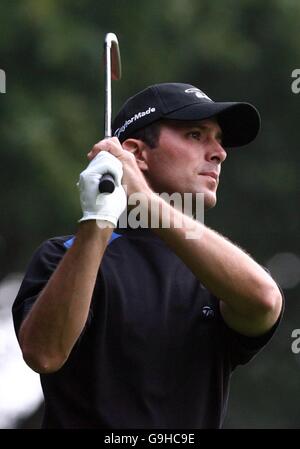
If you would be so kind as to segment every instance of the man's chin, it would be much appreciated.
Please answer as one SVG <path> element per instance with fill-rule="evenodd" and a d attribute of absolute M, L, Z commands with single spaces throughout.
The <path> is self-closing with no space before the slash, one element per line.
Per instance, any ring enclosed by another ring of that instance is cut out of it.
<path fill-rule="evenodd" d="M 201 198 L 197 195 L 193 196 L 193 215 L 195 218 L 196 212 L 199 214 L 202 208 L 203 211 L 211 209 L 216 206 L 217 200 L 216 195 L 215 195 L 210 192 L 208 193 L 201 194 Z"/>
<path fill-rule="evenodd" d="M 215 194 L 207 193 L 205 193 L 204 196 L 204 206 L 206 210 L 210 209 L 214 207 L 215 207 L 216 203 L 217 203 L 217 199 Z"/>

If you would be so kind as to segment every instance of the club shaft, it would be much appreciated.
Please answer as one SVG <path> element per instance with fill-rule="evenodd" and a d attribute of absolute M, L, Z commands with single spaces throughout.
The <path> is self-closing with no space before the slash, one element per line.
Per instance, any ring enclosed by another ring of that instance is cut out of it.
<path fill-rule="evenodd" d="M 106 60 L 105 75 L 105 131 L 105 137 L 111 137 L 112 132 L 111 129 L 112 106 L 112 102 L 111 81 L 111 41 L 106 42 L 105 50 L 106 54 L 105 55 Z"/>
<path fill-rule="evenodd" d="M 112 78 L 116 80 L 121 79 L 121 64 L 118 40 L 114 33 L 108 33 L 105 37 L 104 47 L 105 67 L 105 102 L 104 125 L 104 130 L 105 138 L 108 138 L 112 136 L 111 118 L 112 118 L 112 91 L 111 84 Z M 108 172 L 102 176 L 99 182 L 99 193 L 112 193 L 115 188 L 115 178 Z"/>

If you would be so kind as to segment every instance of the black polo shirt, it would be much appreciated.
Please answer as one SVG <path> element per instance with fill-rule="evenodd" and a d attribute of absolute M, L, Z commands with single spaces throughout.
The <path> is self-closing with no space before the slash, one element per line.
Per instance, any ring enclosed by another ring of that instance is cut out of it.
<path fill-rule="evenodd" d="M 149 230 L 132 231 L 119 234 L 114 233 L 104 255 L 95 286 L 89 315 L 85 328 L 63 367 L 55 373 L 40 376 L 45 399 L 44 428 L 104 428 L 108 429 L 135 428 L 217 428 L 222 425 L 228 397 L 230 374 L 236 366 L 248 362 L 271 338 L 278 323 L 266 334 L 258 338 L 245 337 L 230 329 L 223 320 L 219 308 L 219 301 L 200 283 L 189 269 L 168 247 L 162 240 Z M 43 243 L 33 256 L 13 307 L 14 322 L 17 333 L 24 318 L 73 241 L 72 236 L 53 238 Z"/>

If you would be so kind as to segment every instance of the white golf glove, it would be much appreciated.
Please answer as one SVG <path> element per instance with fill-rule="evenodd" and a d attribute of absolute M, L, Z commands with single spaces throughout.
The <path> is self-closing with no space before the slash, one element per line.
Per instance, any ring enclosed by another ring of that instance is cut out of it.
<path fill-rule="evenodd" d="M 123 175 L 122 163 L 113 155 L 106 151 L 102 151 L 90 162 L 88 166 L 80 175 L 77 185 L 80 192 L 80 198 L 83 215 L 79 222 L 87 220 L 97 220 L 98 227 L 116 227 L 119 218 L 126 207 L 127 203 L 127 197 L 124 189 L 121 184 L 121 180 Z M 105 193 L 99 193 L 99 182 L 103 174 L 105 174 L 108 172 L 115 178 L 115 187 L 114 192 L 109 194 Z"/>

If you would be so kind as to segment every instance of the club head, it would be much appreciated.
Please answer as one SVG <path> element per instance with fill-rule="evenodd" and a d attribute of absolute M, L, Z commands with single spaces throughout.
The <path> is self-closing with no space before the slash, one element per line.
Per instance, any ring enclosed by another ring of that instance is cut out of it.
<path fill-rule="evenodd" d="M 105 57 L 105 63 L 107 66 L 107 50 L 110 51 L 111 65 L 111 79 L 114 80 L 120 80 L 122 75 L 121 62 L 120 54 L 119 45 L 117 37 L 114 33 L 110 33 L 106 34 L 104 43 L 105 49 L 104 53 Z"/>

